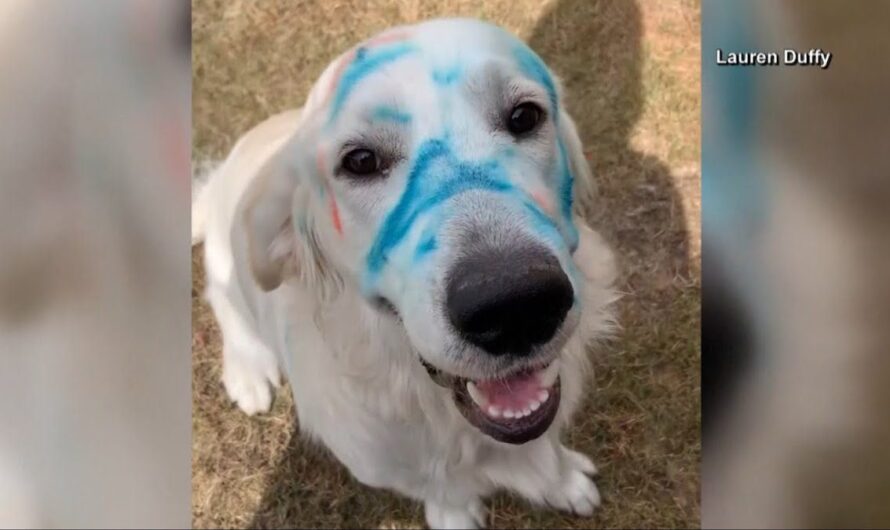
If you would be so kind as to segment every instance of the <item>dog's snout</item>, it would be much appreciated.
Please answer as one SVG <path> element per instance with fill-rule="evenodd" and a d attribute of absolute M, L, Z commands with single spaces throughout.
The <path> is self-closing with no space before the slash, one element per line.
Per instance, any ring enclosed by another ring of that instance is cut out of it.
<path fill-rule="evenodd" d="M 573 304 L 574 292 L 569 280 L 555 256 L 544 249 L 525 249 L 513 251 L 477 252 L 458 261 L 453 268 L 447 282 L 446 309 L 452 325 L 468 341 L 493 355 L 528 355 L 534 346 L 545 343 L 553 337 Z"/>

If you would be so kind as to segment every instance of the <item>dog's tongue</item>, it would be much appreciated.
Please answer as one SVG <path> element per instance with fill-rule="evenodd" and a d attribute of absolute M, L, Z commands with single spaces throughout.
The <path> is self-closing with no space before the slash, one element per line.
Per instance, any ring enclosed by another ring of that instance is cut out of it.
<path fill-rule="evenodd" d="M 534 401 L 542 401 L 540 394 L 546 389 L 541 386 L 537 372 L 529 372 L 516 375 L 503 379 L 476 382 L 477 389 L 486 397 L 488 404 L 499 407 L 503 410 L 522 410 L 526 408 Z"/>

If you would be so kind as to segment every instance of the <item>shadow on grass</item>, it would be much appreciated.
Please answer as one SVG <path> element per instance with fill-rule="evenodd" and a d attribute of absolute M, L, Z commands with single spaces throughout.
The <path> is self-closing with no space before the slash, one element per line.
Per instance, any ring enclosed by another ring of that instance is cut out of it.
<path fill-rule="evenodd" d="M 493 527 L 686 526 L 697 525 L 697 455 L 687 458 L 695 469 L 680 469 L 689 462 L 671 463 L 673 458 L 698 442 L 698 421 L 688 416 L 699 405 L 693 396 L 668 397 L 672 384 L 657 379 L 669 378 L 689 387 L 689 365 L 683 371 L 672 367 L 667 342 L 698 337 L 698 294 L 679 296 L 674 280 L 695 275 L 690 271 L 687 235 L 681 202 L 667 166 L 656 158 L 636 151 L 630 145 L 630 134 L 643 112 L 641 13 L 634 1 L 562 0 L 542 17 L 528 41 L 563 81 L 568 109 L 576 122 L 600 189 L 600 206 L 589 223 L 604 234 L 618 253 L 621 272 L 619 288 L 626 295 L 618 307 L 624 334 L 612 347 L 622 355 L 605 355 L 597 365 L 597 392 L 590 392 L 567 436 L 568 444 L 592 456 L 601 468 L 600 487 L 606 503 L 593 520 L 567 516 L 546 510 L 530 511 L 521 500 L 502 494 L 493 499 Z M 286 527 L 366 526 L 371 523 L 423 524 L 421 505 L 387 493 L 358 485 L 342 465 L 296 433 L 270 481 L 250 526 L 259 528 Z M 684 410 L 669 410 L 680 402 Z M 682 329 L 679 337 L 670 334 Z"/>
<path fill-rule="evenodd" d="M 698 526 L 700 429 L 699 394 L 700 289 L 695 280 L 699 267 L 690 262 L 689 237 L 682 199 L 668 166 L 656 157 L 634 150 L 630 137 L 644 111 L 642 16 L 636 2 L 613 0 L 563 0 L 540 20 L 528 42 L 562 79 L 567 107 L 576 123 L 599 190 L 599 203 L 589 223 L 606 237 L 617 253 L 620 270 L 618 287 L 625 297 L 617 304 L 622 333 L 603 353 L 596 353 L 595 382 L 565 437 L 567 444 L 591 456 L 600 468 L 598 483 L 605 503 L 592 522 L 598 526 Z M 509 526 L 517 521 L 494 519 L 497 526 Z M 578 526 L 577 519 L 565 522 Z"/>

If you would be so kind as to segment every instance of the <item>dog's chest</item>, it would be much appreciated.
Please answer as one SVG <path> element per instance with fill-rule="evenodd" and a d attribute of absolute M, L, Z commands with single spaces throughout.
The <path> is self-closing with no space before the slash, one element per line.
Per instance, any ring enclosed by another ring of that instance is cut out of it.
<path fill-rule="evenodd" d="M 279 354 L 291 385 L 301 430 L 319 438 L 361 481 L 375 486 L 421 488 L 432 476 L 457 466 L 475 466 L 486 456 L 485 445 L 478 442 L 479 435 L 465 424 L 447 392 L 430 381 L 427 374 L 406 360 L 379 352 L 368 351 L 370 345 L 360 338 L 353 344 L 335 343 L 315 325 L 314 319 L 305 317 L 275 326 Z M 308 307 L 300 307 L 300 297 L 290 295 L 287 312 L 272 312 L 280 315 L 311 314 Z M 347 345 L 355 349 L 343 351 Z"/>

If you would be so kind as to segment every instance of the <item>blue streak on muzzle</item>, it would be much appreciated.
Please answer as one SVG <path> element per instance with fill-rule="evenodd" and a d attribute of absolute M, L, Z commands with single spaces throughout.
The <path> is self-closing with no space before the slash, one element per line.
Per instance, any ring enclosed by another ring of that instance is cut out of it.
<path fill-rule="evenodd" d="M 455 196 L 468 191 L 475 190 L 517 194 L 535 230 L 557 247 L 562 245 L 562 234 L 555 221 L 541 211 L 529 196 L 511 183 L 502 165 L 496 160 L 473 162 L 459 160 L 451 151 L 445 139 L 431 139 L 422 144 L 407 178 L 406 187 L 399 201 L 386 217 L 366 257 L 366 271 L 364 286 L 366 290 L 371 288 L 379 273 L 387 263 L 389 253 L 402 242 L 420 216 Z M 437 247 L 434 232 L 423 233 L 415 253 L 415 262 L 434 251 Z M 573 250 L 577 243 L 577 232 L 571 223 L 569 245 Z M 445 165 L 441 175 L 430 175 L 435 162 L 441 162 Z"/>
<path fill-rule="evenodd" d="M 423 143 L 419 149 L 413 166 L 407 177 L 406 187 L 399 201 L 386 217 L 366 258 L 366 265 L 369 282 L 373 280 L 386 263 L 389 252 L 403 240 L 419 216 L 454 196 L 470 190 L 486 190 L 505 193 L 513 188 L 500 164 L 494 161 L 473 164 L 457 160 L 443 139 L 431 139 Z M 439 179 L 424 178 L 429 172 L 431 165 L 440 160 L 446 160 L 448 176 Z"/>
<path fill-rule="evenodd" d="M 361 80 L 370 75 L 384 66 L 418 50 L 415 45 L 407 42 L 399 42 L 389 45 L 383 45 L 370 50 L 364 47 L 358 49 L 353 60 L 343 73 L 336 90 L 332 103 L 328 124 L 332 123 L 338 115 L 348 97 Z"/>
<path fill-rule="evenodd" d="M 437 249 L 437 242 L 434 234 L 426 234 L 418 246 L 415 255 L 415 262 L 419 261 Z"/>

